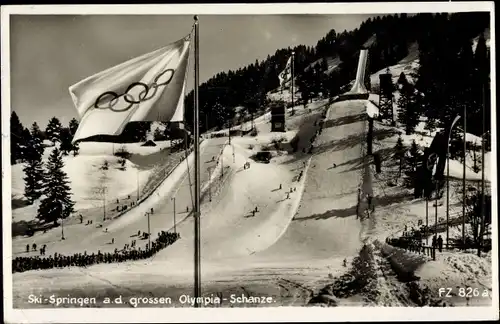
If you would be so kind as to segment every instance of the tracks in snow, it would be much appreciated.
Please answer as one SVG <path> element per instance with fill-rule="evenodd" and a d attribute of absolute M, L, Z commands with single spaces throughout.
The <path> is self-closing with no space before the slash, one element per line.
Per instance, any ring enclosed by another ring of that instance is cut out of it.
<path fill-rule="evenodd" d="M 398 280 L 396 275 L 387 259 L 382 255 L 380 250 L 378 248 L 374 254 L 374 258 L 377 276 L 377 286 L 379 293 L 376 303 L 379 306 L 388 306 L 392 307 L 397 306 L 416 306 L 409 298 L 406 285 Z"/>
<path fill-rule="evenodd" d="M 415 306 L 409 296 L 409 292 L 406 284 L 399 281 L 387 258 L 383 256 L 378 244 L 374 244 L 374 232 L 376 228 L 377 212 L 370 212 L 365 216 L 365 211 L 370 208 L 364 200 L 360 198 L 358 202 L 358 216 L 361 224 L 361 228 L 359 234 L 359 239 L 364 244 L 358 255 L 353 261 L 352 267 L 344 275 L 337 279 L 334 283 L 323 288 L 318 295 L 311 300 L 311 302 L 330 305 L 337 305 L 337 302 L 330 302 L 328 297 L 337 298 L 348 298 L 358 295 L 365 301 L 367 305 L 378 306 Z M 360 188 L 373 192 L 371 176 L 373 173 L 369 164 L 371 160 L 366 153 L 364 142 L 361 146 L 360 155 L 364 162 L 360 174 Z M 366 139 L 366 122 L 362 137 Z M 385 196 L 385 188 L 376 188 L 382 191 Z M 371 188 L 365 188 L 368 184 Z M 371 174 L 364 174 L 369 171 Z M 371 183 L 364 183 L 369 180 Z"/>

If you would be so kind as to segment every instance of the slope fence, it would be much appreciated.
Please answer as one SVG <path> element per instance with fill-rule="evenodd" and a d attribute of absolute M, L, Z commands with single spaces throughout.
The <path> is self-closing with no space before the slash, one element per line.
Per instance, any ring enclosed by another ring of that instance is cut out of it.
<path fill-rule="evenodd" d="M 125 210 L 120 212 L 112 218 L 114 219 L 120 217 L 136 207 L 141 203 L 150 197 L 159 187 L 172 173 L 184 160 L 188 164 L 188 156 L 193 153 L 194 147 L 189 147 L 191 148 L 186 149 L 184 158 L 183 158 L 177 162 L 167 171 L 164 168 L 164 176 L 158 177 L 159 181 L 156 181 L 156 184 L 151 186 L 149 190 L 145 192 L 135 204 L 129 208 Z M 204 140 L 200 139 L 200 144 Z M 189 164 L 188 169 L 189 171 Z"/>

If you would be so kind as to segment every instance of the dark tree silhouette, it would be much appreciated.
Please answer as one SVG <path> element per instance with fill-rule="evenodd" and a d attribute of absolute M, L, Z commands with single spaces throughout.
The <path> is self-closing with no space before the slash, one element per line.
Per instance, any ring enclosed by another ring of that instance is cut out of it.
<path fill-rule="evenodd" d="M 73 211 L 74 203 L 71 198 L 71 189 L 69 185 L 69 181 L 67 175 L 63 170 L 64 164 L 59 150 L 55 146 L 46 164 L 45 182 L 43 192 L 43 198 L 38 209 L 37 216 L 40 219 L 46 222 L 54 222 L 56 225 L 58 218 L 67 218 Z"/>
<path fill-rule="evenodd" d="M 46 128 L 45 132 L 47 139 L 51 140 L 53 142 L 60 142 L 61 131 L 62 125 L 58 118 L 56 117 L 52 117 L 49 122 Z"/>
<path fill-rule="evenodd" d="M 21 123 L 19 118 L 17 114 L 13 111 L 10 118 L 10 132 L 11 160 L 11 164 L 16 164 L 18 160 L 22 159 L 22 152 L 25 145 L 24 140 L 23 134 L 24 130 L 24 126 Z"/>
<path fill-rule="evenodd" d="M 39 136 L 39 130 L 37 124 L 34 123 L 30 134 L 30 138 L 27 140 L 27 144 L 25 152 L 25 166 L 23 169 L 25 176 L 24 178 L 25 184 L 24 196 L 26 197 L 30 204 L 41 197 L 45 178 L 42 161 L 42 155 L 43 151 L 42 142 Z"/>

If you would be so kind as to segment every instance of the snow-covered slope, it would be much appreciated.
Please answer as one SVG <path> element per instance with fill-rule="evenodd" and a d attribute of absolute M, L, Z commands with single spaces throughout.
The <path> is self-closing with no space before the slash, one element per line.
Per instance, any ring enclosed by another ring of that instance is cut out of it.
<path fill-rule="evenodd" d="M 75 156 L 71 154 L 63 157 L 64 166 L 63 170 L 68 176 L 70 183 L 72 198 L 75 203 L 76 212 L 86 209 L 90 209 L 102 206 L 104 199 L 111 201 L 121 198 L 130 196 L 135 199 L 144 192 L 144 188 L 157 176 L 158 167 L 167 162 L 159 152 L 171 145 L 168 141 L 160 142 L 154 147 L 145 147 L 140 145 L 143 143 L 119 144 L 110 143 L 88 142 L 80 143 L 79 155 Z M 12 199 L 24 200 L 24 163 L 12 165 Z M 155 157 L 158 161 L 144 165 L 134 163 L 129 160 L 125 160 L 125 164 L 121 166 L 120 159 L 112 154 L 123 148 L 133 155 Z M 29 221 L 35 218 L 38 203 L 34 205 L 13 209 L 13 221 Z M 42 162 L 46 162 L 54 147 L 47 147 L 42 157 Z M 108 170 L 103 168 L 106 161 L 108 165 Z"/>
<path fill-rule="evenodd" d="M 257 163 L 252 160 L 253 155 L 281 134 L 270 134 L 270 122 L 264 119 L 258 124 L 259 134 L 255 137 L 233 137 L 231 145 L 227 145 L 227 138 L 205 139 L 201 157 L 203 163 L 202 178 L 203 196 L 202 201 L 203 263 L 203 277 L 215 284 L 228 278 L 235 282 L 231 289 L 240 289 L 237 285 L 248 286 L 248 277 L 243 275 L 239 270 L 266 267 L 265 277 L 272 278 L 275 272 L 271 264 L 280 265 L 282 257 L 286 261 L 293 253 L 273 253 L 269 256 L 262 254 L 278 240 L 289 240 L 287 232 L 298 207 L 307 178 L 305 175 L 297 182 L 298 168 L 307 173 L 307 168 L 314 167 L 321 173 L 328 172 L 326 154 L 320 166 L 302 165 L 307 159 L 295 160 L 283 150 L 268 164 Z M 171 229 L 174 222 L 172 198 L 176 197 L 177 215 L 177 229 L 183 239 L 159 253 L 145 266 L 144 262 L 130 262 L 126 264 L 96 265 L 84 270 L 89 276 L 77 275 L 72 269 L 50 270 L 44 271 L 46 279 L 64 272 L 67 278 L 49 286 L 55 291 L 82 284 L 88 289 L 98 289 L 97 282 L 88 278 L 104 278 L 115 287 L 135 286 L 148 288 L 159 280 L 164 283 L 165 293 L 171 294 L 176 292 L 167 288 L 175 285 L 181 289 L 187 288 L 191 275 L 184 270 L 192 268 L 192 219 L 184 210 L 191 207 L 191 186 L 192 178 L 187 176 L 186 164 L 182 164 L 186 177 L 177 177 L 175 186 L 168 190 L 160 189 L 158 201 L 154 206 L 155 213 L 151 215 L 151 227 L 153 234 L 162 229 Z M 131 212 L 118 219 L 105 224 L 109 232 L 77 224 L 68 227 L 68 237 L 62 245 L 58 238 L 58 233 L 54 232 L 50 238 L 43 234 L 38 234 L 28 241 L 47 242 L 49 251 L 66 253 L 84 248 L 89 252 L 99 249 L 103 251 L 115 248 L 108 243 L 113 237 L 117 246 L 129 243 L 131 234 L 146 228 L 146 217 L 142 216 L 142 212 Z M 311 103 L 311 110 L 297 107 L 294 116 L 288 116 L 292 133 L 283 133 L 286 142 L 307 118 L 310 124 L 319 117 L 318 110 L 324 108 L 325 102 Z M 32 280 L 37 280 L 39 289 L 49 283 L 35 272 L 15 273 L 15 292 L 33 290 Z M 327 279 L 326 273 L 334 271 L 325 267 L 325 262 L 320 262 L 316 275 L 312 274 L 299 280 L 319 282 L 314 278 L 319 272 L 323 279 Z M 293 266 L 286 266 L 281 274 L 294 279 L 303 271 L 295 269 L 297 260 L 292 260 Z M 26 240 L 14 240 L 15 252 L 20 253 L 24 248 Z M 212 168 L 211 202 L 206 184 L 209 177 L 208 168 Z M 279 286 L 273 285 L 268 288 L 264 280 L 261 289 L 270 289 L 272 295 Z M 223 142 L 226 142 L 220 158 L 212 160 L 212 156 L 217 156 Z M 345 114 L 346 110 L 331 110 L 337 114 Z M 250 162 L 250 169 L 243 169 L 244 162 Z M 286 199 L 289 188 L 296 188 Z M 251 212 L 256 206 L 258 210 L 254 217 Z M 138 276 L 142 278 L 139 282 L 130 278 Z M 251 275 L 259 276 L 259 269 Z M 325 237 L 317 239 L 319 245 Z M 307 191 L 314 190 L 313 185 Z"/>

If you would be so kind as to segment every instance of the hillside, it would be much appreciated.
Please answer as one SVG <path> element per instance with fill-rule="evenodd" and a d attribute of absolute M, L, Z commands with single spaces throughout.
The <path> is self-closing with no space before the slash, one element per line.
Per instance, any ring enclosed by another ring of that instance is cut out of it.
<path fill-rule="evenodd" d="M 120 212 L 117 207 L 132 207 L 132 203 L 149 196 L 171 171 L 184 157 L 185 151 L 172 152 L 169 148 L 171 143 L 158 141 L 155 147 L 143 147 L 141 143 L 123 144 L 88 142 L 80 144 L 80 153 L 76 156 L 70 155 L 63 157 L 64 166 L 63 171 L 67 174 L 71 190 L 72 199 L 75 203 L 75 215 L 81 215 L 85 218 L 96 213 L 109 218 L 118 216 Z M 24 195 L 24 163 L 19 163 L 12 166 L 12 207 L 13 235 L 23 235 L 27 224 L 37 224 L 36 218 L 39 201 L 29 206 Z M 113 154 L 120 149 L 124 149 L 131 154 L 122 164 L 119 157 Z M 54 147 L 46 147 L 41 161 L 45 163 Z"/>

